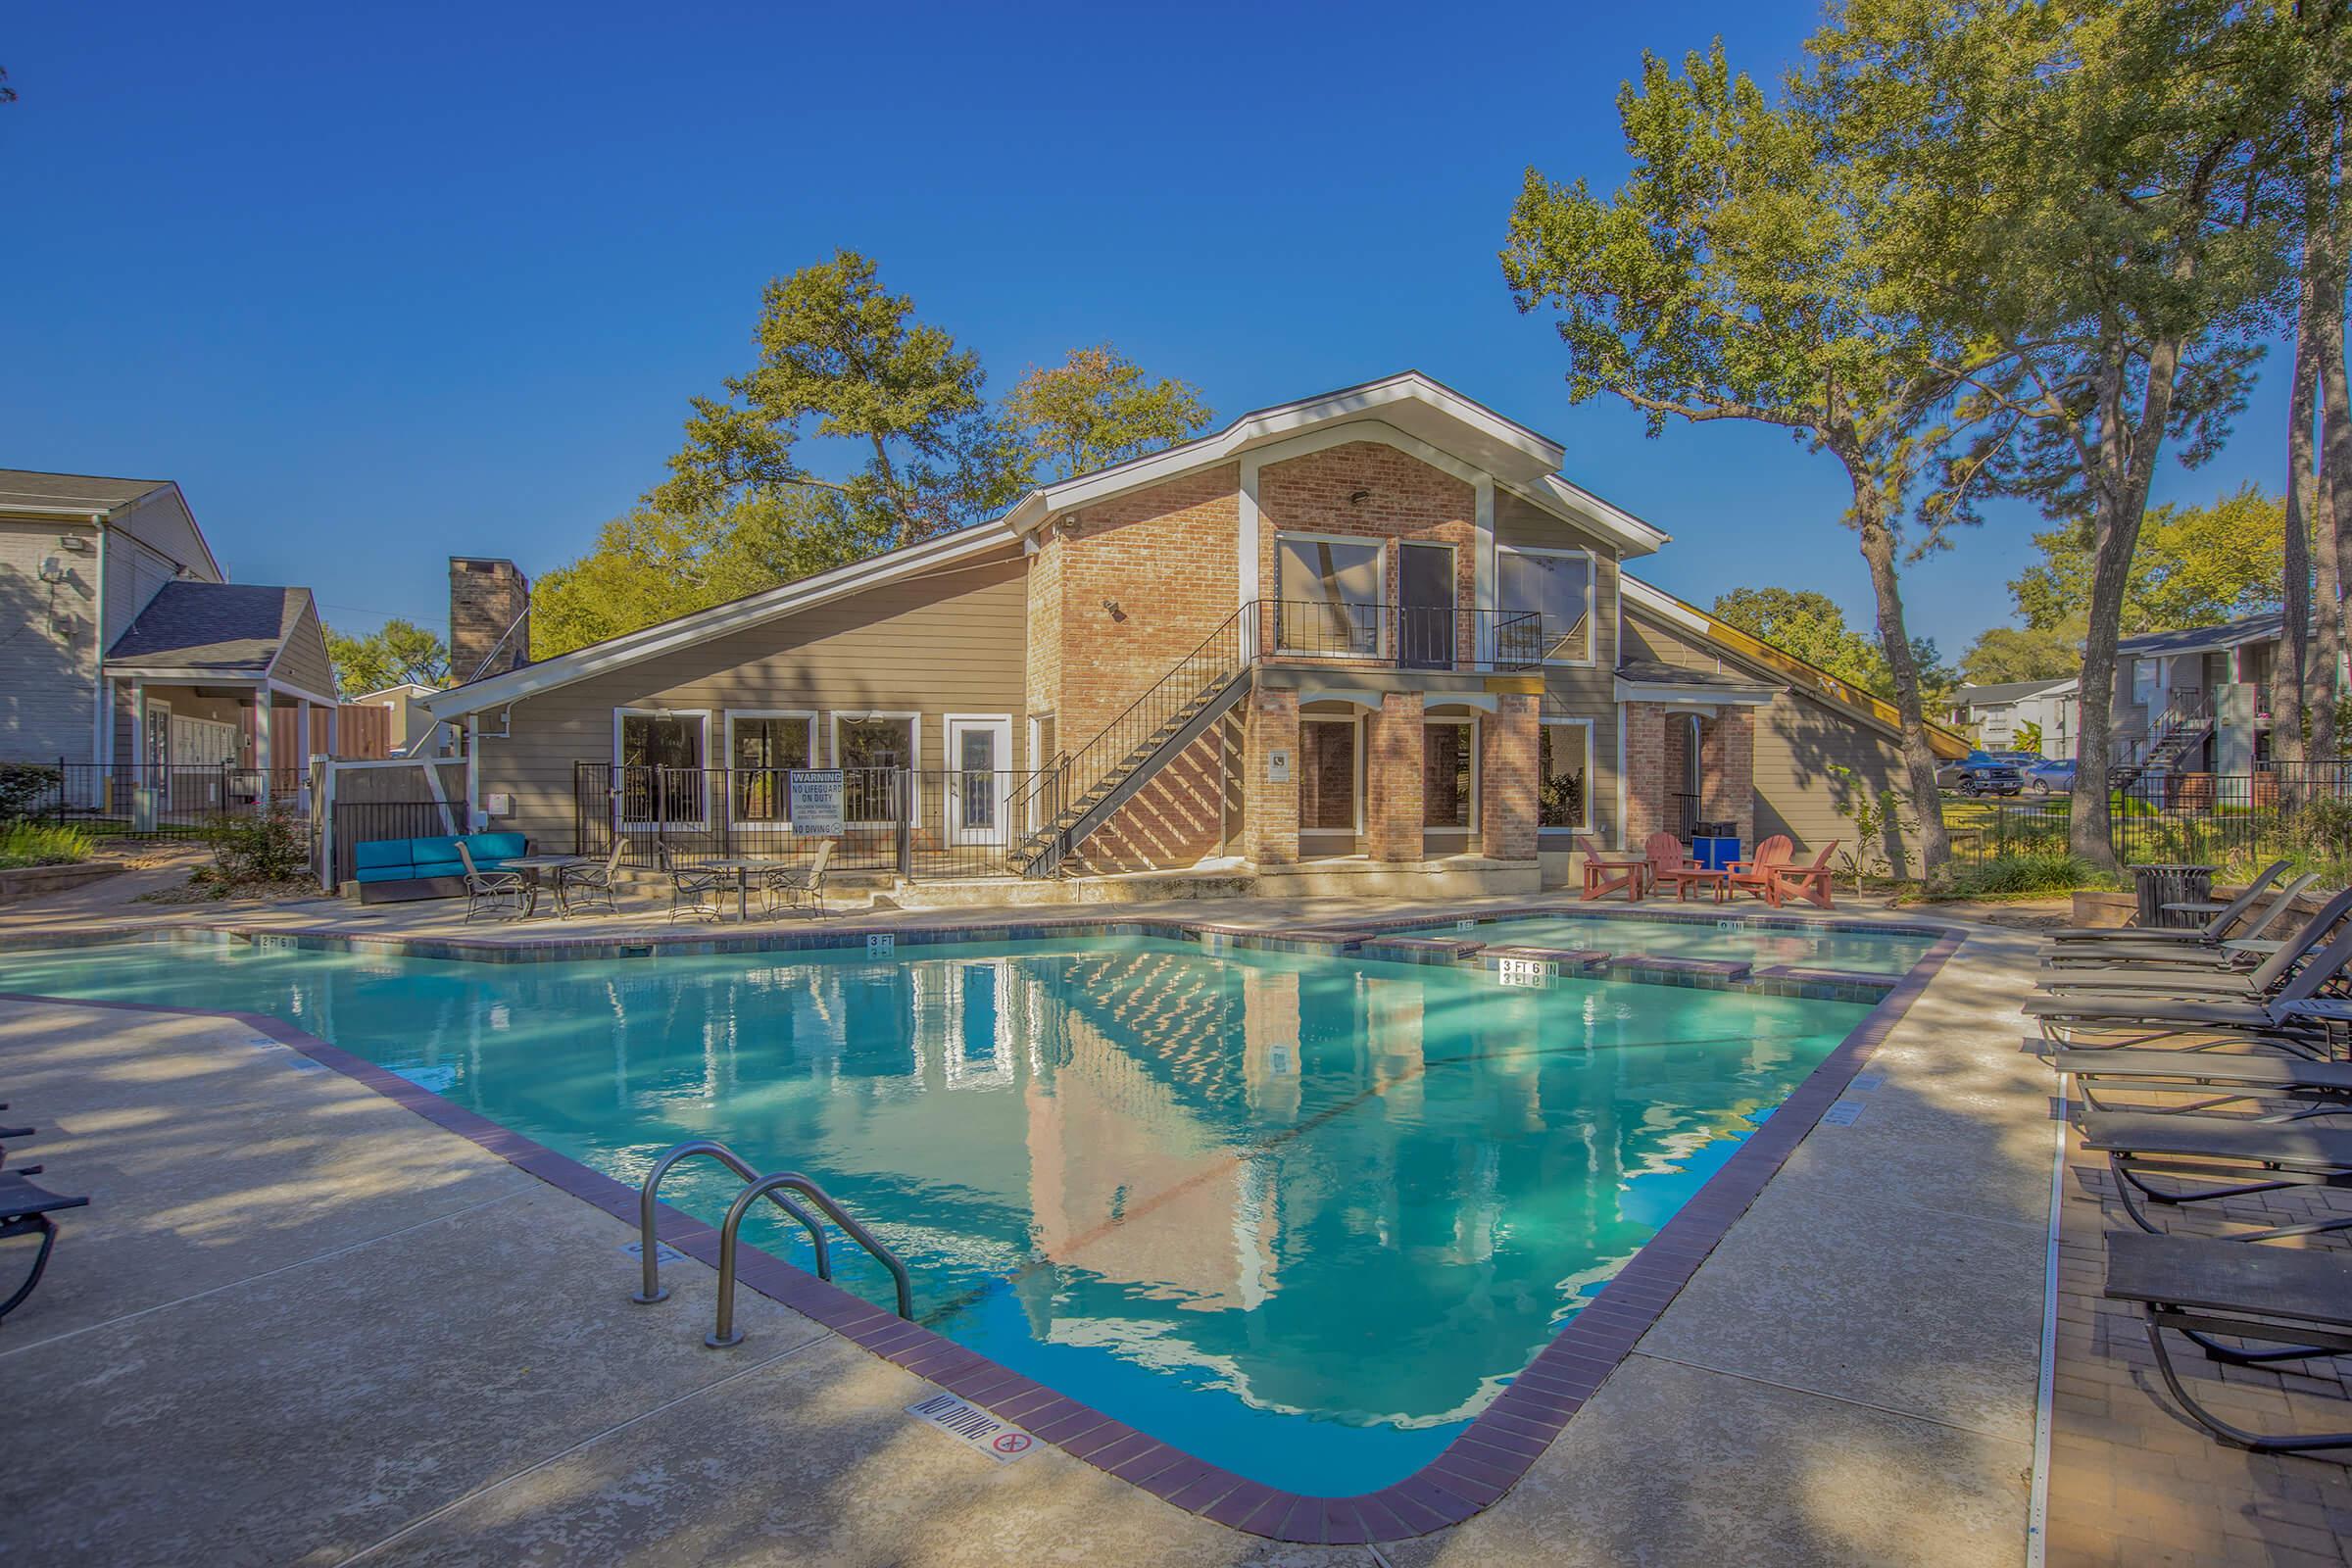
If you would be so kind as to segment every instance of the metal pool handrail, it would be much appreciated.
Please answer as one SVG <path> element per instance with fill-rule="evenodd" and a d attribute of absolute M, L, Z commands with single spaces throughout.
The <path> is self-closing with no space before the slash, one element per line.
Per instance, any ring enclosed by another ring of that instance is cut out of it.
<path fill-rule="evenodd" d="M 889 1248 L 874 1237 L 808 1177 L 790 1171 L 759 1177 L 737 1197 L 722 1224 L 715 1326 L 713 1333 L 706 1338 L 706 1345 L 716 1349 L 739 1344 L 744 1336 L 733 1328 L 733 1315 L 740 1224 L 754 1203 L 762 1197 L 773 1199 L 779 1190 L 789 1189 L 805 1196 L 890 1271 L 896 1288 L 897 1311 L 902 1318 L 912 1321 L 910 1279 L 906 1266 Z"/>
<path fill-rule="evenodd" d="M 691 1157 L 707 1157 L 719 1161 L 747 1183 L 760 1180 L 758 1171 L 726 1146 L 715 1141 L 698 1140 L 682 1143 L 665 1152 L 650 1169 L 640 1188 L 640 1221 L 642 1259 L 642 1289 L 629 1299 L 644 1305 L 664 1300 L 668 1293 L 659 1283 L 659 1246 L 656 1236 L 657 1188 L 674 1165 Z M 831 1280 L 828 1244 L 821 1224 L 798 1204 L 779 1193 L 769 1192 L 769 1200 L 803 1225 L 809 1234 L 815 1257 L 815 1271 L 820 1279 Z"/>

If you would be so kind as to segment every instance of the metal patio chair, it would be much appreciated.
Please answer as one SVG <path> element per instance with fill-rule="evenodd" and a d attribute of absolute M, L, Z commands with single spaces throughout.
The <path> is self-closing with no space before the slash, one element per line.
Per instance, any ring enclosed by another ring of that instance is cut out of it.
<path fill-rule="evenodd" d="M 760 885 L 764 914 L 771 917 L 782 909 L 804 902 L 809 906 L 813 917 L 820 918 L 824 915 L 823 889 L 830 858 L 837 843 L 833 838 L 820 839 L 813 859 L 806 866 L 780 866 L 764 873 Z"/>
<path fill-rule="evenodd" d="M 87 1197 L 69 1197 L 48 1192 L 25 1179 L 26 1175 L 41 1170 L 36 1164 L 14 1172 L 0 1171 L 0 1240 L 38 1236 L 40 1240 L 27 1275 L 5 1300 L 0 1300 L 0 1322 L 29 1298 L 42 1279 L 59 1231 L 51 1215 L 62 1210 L 87 1205 Z"/>
<path fill-rule="evenodd" d="M 481 871 L 476 867 L 467 845 L 461 838 L 456 846 L 464 870 L 464 879 L 468 901 L 466 922 L 469 923 L 484 910 L 499 914 L 499 918 L 512 921 L 525 918 L 535 910 L 536 888 L 530 879 L 517 872 L 505 870 Z"/>
<path fill-rule="evenodd" d="M 615 891 L 618 870 L 625 854 L 626 842 L 617 836 L 609 857 L 601 865 L 580 866 L 564 873 L 558 884 L 559 902 L 564 914 L 592 910 L 600 899 L 605 911 L 617 913 Z"/>
<path fill-rule="evenodd" d="M 658 863 L 669 882 L 671 897 L 669 919 L 673 923 L 683 915 L 717 921 L 723 918 L 723 910 L 717 901 L 718 894 L 728 884 L 728 878 L 716 871 L 681 868 L 674 864 L 667 846 L 660 843 L 657 847 Z"/>

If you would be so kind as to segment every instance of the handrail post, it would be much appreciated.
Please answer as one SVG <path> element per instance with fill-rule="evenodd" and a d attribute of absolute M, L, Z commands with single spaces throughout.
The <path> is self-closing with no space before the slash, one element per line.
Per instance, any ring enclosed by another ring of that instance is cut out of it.
<path fill-rule="evenodd" d="M 807 1197 L 891 1273 L 895 1285 L 898 1316 L 912 1322 L 910 1278 L 904 1264 L 890 1249 L 875 1238 L 812 1181 L 800 1173 L 787 1171 L 757 1178 L 737 1197 L 722 1224 L 714 1330 L 704 1342 L 710 1348 L 725 1348 L 741 1343 L 744 1336 L 735 1329 L 733 1310 L 741 1222 L 756 1200 L 789 1189 Z"/>

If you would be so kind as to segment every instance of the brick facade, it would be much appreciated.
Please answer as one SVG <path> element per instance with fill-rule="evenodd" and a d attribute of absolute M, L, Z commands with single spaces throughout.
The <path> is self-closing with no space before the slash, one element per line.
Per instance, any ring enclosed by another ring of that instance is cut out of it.
<path fill-rule="evenodd" d="M 1247 699 L 1247 734 L 1243 759 L 1243 853 L 1258 865 L 1287 865 L 1298 861 L 1298 707 L 1297 690 L 1260 686 Z M 1269 779 L 1271 755 L 1286 751 L 1291 761 L 1287 783 Z"/>
<path fill-rule="evenodd" d="M 1382 709 L 1366 722 L 1365 802 L 1366 852 L 1372 859 L 1384 861 L 1418 860 L 1423 857 L 1423 784 L 1422 771 L 1424 698 L 1419 692 L 1384 694 Z"/>
<path fill-rule="evenodd" d="M 500 559 L 451 557 L 449 561 L 450 590 L 450 662 L 453 677 L 463 681 L 503 674 L 529 660 L 529 583 L 513 562 Z"/>
<path fill-rule="evenodd" d="M 1476 493 L 1473 486 L 1385 443 L 1350 442 L 1264 466 L 1258 476 L 1259 539 L 1258 582 L 1261 601 L 1284 598 L 1278 567 L 1277 535 L 1283 532 L 1322 533 L 1443 544 L 1454 547 L 1455 605 L 1467 608 L 1475 603 L 1476 544 Z M 1381 602 L 1398 604 L 1399 551 L 1388 552 Z M 1473 653 L 1477 616 L 1461 616 L 1457 632 L 1465 655 Z M 1261 647 L 1274 648 L 1274 623 L 1270 610 L 1260 627 Z"/>
<path fill-rule="evenodd" d="M 1753 786 L 1754 737 L 1753 710 L 1744 707 L 1727 707 L 1701 728 L 1701 819 L 1736 821 L 1741 845 L 1752 847 L 1755 841 L 1755 794 Z"/>
<path fill-rule="evenodd" d="M 1669 722 L 1666 710 L 1655 703 L 1628 702 L 1624 706 L 1625 844 L 1638 851 L 1651 834 L 1672 828 L 1665 818 L 1669 775 L 1666 732 Z"/>
<path fill-rule="evenodd" d="M 1537 790 L 1539 767 L 1539 717 L 1541 699 L 1535 695 L 1505 694 L 1497 698 L 1497 710 L 1479 725 L 1481 781 L 1480 853 L 1492 859 L 1522 860 L 1536 857 L 1538 833 Z"/>

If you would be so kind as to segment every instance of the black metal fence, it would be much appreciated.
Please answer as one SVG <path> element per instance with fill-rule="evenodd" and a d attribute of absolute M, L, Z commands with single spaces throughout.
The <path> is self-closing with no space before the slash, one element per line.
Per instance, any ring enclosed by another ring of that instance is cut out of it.
<path fill-rule="evenodd" d="M 793 859 L 812 856 L 817 836 L 792 820 L 788 768 L 684 768 L 574 763 L 574 853 L 602 859 L 620 842 L 624 867 L 657 870 L 664 854 L 675 866 L 743 858 Z M 842 822 L 829 865 L 832 870 L 869 870 L 932 880 L 1007 875 L 1006 853 L 1027 830 L 1021 803 L 1033 799 L 1034 774 L 1019 771 L 843 768 Z"/>
<path fill-rule="evenodd" d="M 1257 653 L 1268 658 L 1290 657 L 1413 669 L 1512 671 L 1540 668 L 1568 628 L 1554 628 L 1548 639 L 1541 613 L 1433 606 L 1291 600 L 1255 601 Z"/>
<path fill-rule="evenodd" d="M 2110 798 L 2110 841 L 2119 859 L 2127 864 L 2163 862 L 2226 864 L 2285 857 L 2324 862 L 2352 858 L 2352 759 L 2275 766 L 2242 776 L 2178 772 L 2143 777 Z M 1943 801 L 1955 859 L 1964 864 L 2022 855 L 2065 853 L 2075 802 L 2066 793 L 2038 797 Z"/>
<path fill-rule="evenodd" d="M 99 837 L 138 839 L 197 838 L 223 816 L 257 813 L 264 804 L 263 774 L 257 769 L 224 764 L 189 765 L 136 762 L 88 763 L 60 760 L 0 763 L 0 820 L 23 818 L 73 825 Z"/>

